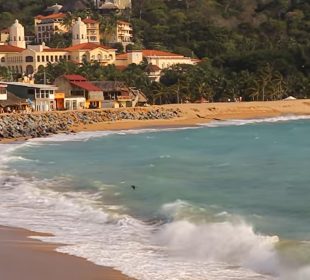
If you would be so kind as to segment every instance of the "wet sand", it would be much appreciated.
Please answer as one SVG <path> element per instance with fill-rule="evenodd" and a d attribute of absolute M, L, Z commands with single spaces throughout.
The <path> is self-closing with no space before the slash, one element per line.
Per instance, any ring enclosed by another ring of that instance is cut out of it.
<path fill-rule="evenodd" d="M 36 233 L 22 229 L 0 226 L 0 279 L 3 280 L 127 280 L 132 279 L 113 269 L 108 267 L 98 266 L 82 258 L 56 252 L 56 245 L 42 242 L 37 240 L 28 238 L 30 236 L 46 235 L 47 234 Z"/>

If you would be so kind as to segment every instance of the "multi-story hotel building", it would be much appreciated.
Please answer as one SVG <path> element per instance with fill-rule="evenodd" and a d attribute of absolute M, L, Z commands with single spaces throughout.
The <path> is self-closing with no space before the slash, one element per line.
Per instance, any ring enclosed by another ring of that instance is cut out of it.
<path fill-rule="evenodd" d="M 35 17 L 34 21 L 35 35 L 37 44 L 38 43 L 47 42 L 45 43 L 49 42 L 54 35 L 64 33 L 69 31 L 67 27 L 63 25 L 63 21 L 66 15 L 63 13 L 55 13 L 57 14 L 53 14 L 46 16 L 39 15 Z"/>

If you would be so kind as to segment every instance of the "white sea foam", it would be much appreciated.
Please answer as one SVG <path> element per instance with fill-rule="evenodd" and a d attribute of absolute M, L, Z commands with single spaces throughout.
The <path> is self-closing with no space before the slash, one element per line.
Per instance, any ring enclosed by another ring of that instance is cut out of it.
<path fill-rule="evenodd" d="M 274 117 L 266 118 L 244 119 L 235 119 L 219 121 L 213 121 L 209 123 L 199 123 L 198 125 L 206 127 L 212 127 L 231 126 L 239 126 L 252 124 L 259 123 L 269 123 L 284 122 L 288 121 L 305 120 L 309 120 L 310 116 L 308 115 L 287 115 L 285 116 Z"/>
<path fill-rule="evenodd" d="M 3 163 L 10 161 L 11 153 L 20 146 L 10 145 L 4 147 L 0 146 L 0 224 L 23 227 L 38 231 L 54 233 L 54 237 L 40 237 L 40 239 L 52 242 L 69 244 L 57 250 L 63 252 L 84 257 L 100 265 L 112 266 L 137 279 L 146 280 L 228 280 L 237 279 L 242 280 L 261 279 L 268 280 L 276 278 L 261 273 L 271 273 L 276 276 L 279 268 L 277 256 L 274 245 L 277 241 L 277 237 L 270 237 L 256 234 L 251 226 L 245 223 L 227 221 L 210 223 L 203 221 L 199 223 L 193 222 L 192 215 L 203 214 L 205 209 L 181 200 L 163 205 L 162 212 L 170 219 L 169 223 L 162 225 L 145 223 L 130 216 L 118 213 L 117 205 L 102 208 L 98 203 L 99 194 L 91 194 L 80 192 L 57 192 L 54 186 L 52 191 L 50 187 L 63 181 L 39 180 L 32 178 L 23 178 L 12 171 L 6 169 Z M 293 279 L 305 280 L 304 275 L 308 275 L 308 269 L 300 270 L 300 278 Z"/>
<path fill-rule="evenodd" d="M 193 129 L 197 129 L 200 127 L 195 126 L 191 127 L 186 127 L 168 128 L 164 128 L 134 129 L 126 130 L 104 131 L 84 131 L 76 133 L 64 134 L 57 134 L 42 138 L 36 138 L 28 140 L 30 142 L 38 145 L 42 142 L 64 142 L 71 141 L 69 142 L 80 141 L 87 141 L 91 139 L 104 137 L 112 135 L 122 135 L 120 136 L 148 133 L 152 133 L 164 131 L 173 131 Z"/>

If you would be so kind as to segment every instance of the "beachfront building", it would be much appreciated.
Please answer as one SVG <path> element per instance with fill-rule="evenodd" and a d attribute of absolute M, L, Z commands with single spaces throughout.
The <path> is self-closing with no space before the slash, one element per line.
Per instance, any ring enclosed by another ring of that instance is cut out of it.
<path fill-rule="evenodd" d="M 102 90 L 87 80 L 87 79 L 80 75 L 64 75 L 57 78 L 54 83 L 58 88 L 60 92 L 64 92 L 65 96 L 65 109 L 71 109 L 78 108 L 76 109 L 84 108 L 88 108 L 93 109 L 102 107 L 102 103 L 104 99 Z"/>
<path fill-rule="evenodd" d="M 4 101 L 7 100 L 7 85 L 3 84 L 0 84 L 0 101 Z"/>
<path fill-rule="evenodd" d="M 62 60 L 72 61 L 78 64 L 85 62 L 83 61 L 93 62 L 97 61 L 102 65 L 106 65 L 114 63 L 116 55 L 115 54 L 115 49 L 95 43 L 88 42 L 87 27 L 85 23 L 79 18 L 73 25 L 73 35 L 72 46 L 67 48 L 50 48 L 43 43 L 39 45 L 30 45 L 26 46 L 23 26 L 16 20 L 10 29 L 10 40 L 8 45 L 0 45 L 0 65 L 8 68 L 13 73 L 17 73 L 25 75 L 31 75 L 36 72 L 40 66 L 46 67 L 48 63 L 56 63 Z"/>
<path fill-rule="evenodd" d="M 145 59 L 149 65 L 153 66 L 146 70 L 149 74 L 149 76 L 152 80 L 157 81 L 160 79 L 160 75 L 162 70 L 174 65 L 181 64 L 187 64 L 194 65 L 198 63 L 198 60 L 190 58 L 191 57 L 186 57 L 182 55 L 169 52 L 157 50 L 133 50 L 135 51 L 130 51 L 126 53 L 118 55 L 116 57 L 115 65 L 121 67 L 126 67 L 132 63 L 139 64 Z"/>
<path fill-rule="evenodd" d="M 128 86 L 123 82 L 119 81 L 92 81 L 91 83 L 102 90 L 104 99 L 102 103 L 102 108 L 112 108 L 144 106 L 148 102 L 146 97 L 141 90 L 136 89 Z"/>
<path fill-rule="evenodd" d="M 27 101 L 31 106 L 33 110 L 38 111 L 50 111 L 56 109 L 55 104 L 55 93 L 57 89 L 54 85 L 34 84 L 18 82 L 7 82 L 2 84 L 7 84 L 7 90 L 15 95 L 20 98 Z"/>
<path fill-rule="evenodd" d="M 66 15 L 63 13 L 59 13 L 53 14 L 55 13 L 45 16 L 39 15 L 35 17 L 34 22 L 35 35 L 35 39 L 37 43 L 48 42 L 50 42 L 51 38 L 56 34 L 58 34 L 65 33 L 69 31 L 67 27 L 63 25 L 63 21 Z"/>

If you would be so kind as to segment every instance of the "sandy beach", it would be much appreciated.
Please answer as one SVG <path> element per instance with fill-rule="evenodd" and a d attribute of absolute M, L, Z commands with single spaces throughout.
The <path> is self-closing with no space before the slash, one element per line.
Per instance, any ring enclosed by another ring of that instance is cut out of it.
<path fill-rule="evenodd" d="M 306 115 L 310 114 L 310 99 L 305 99 L 303 100 L 264 101 L 265 102 L 215 103 L 189 104 L 178 104 L 159 106 L 157 107 L 162 107 L 174 109 L 180 109 L 182 113 L 182 117 L 174 119 L 162 120 L 136 120 L 98 123 L 78 126 L 73 126 L 72 129 L 77 132 L 82 131 L 115 130 L 153 127 L 192 126 L 202 123 L 207 123 L 216 120 L 241 119 L 258 118 L 272 117 L 292 114 L 297 115 Z"/>
<path fill-rule="evenodd" d="M 0 279 L 7 280 L 66 280 L 70 279 L 79 280 L 111 280 L 116 279 L 120 280 L 129 278 L 121 273 L 110 268 L 98 266 L 80 258 L 55 252 L 56 245 L 44 243 L 27 237 L 39 234 L 25 230 L 6 227 L 0 227 Z M 186 104 L 180 104 L 160 106 L 175 109 L 180 109 L 182 114 L 180 118 L 165 120 L 132 120 L 96 123 L 85 125 L 76 125 L 71 128 L 74 132 L 87 131 L 110 130 L 135 129 L 140 128 L 157 127 L 192 126 L 202 123 L 206 123 L 215 120 L 258 118 L 272 117 L 291 114 L 300 115 L 310 115 L 310 100 L 299 100 L 264 102 L 224 103 Z M 19 139 L 4 139 L 0 143 L 7 143 L 27 140 L 27 138 Z"/>
<path fill-rule="evenodd" d="M 46 234 L 37 233 L 22 229 L 6 227 L 0 227 L 0 279 L 5 280 L 67 280 L 71 279 L 78 280 L 131 280 L 128 277 L 113 269 L 96 265 L 81 258 L 59 253 L 55 251 L 56 245 L 46 243 L 33 239 L 28 238 L 28 236 L 41 236 Z"/>

